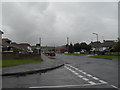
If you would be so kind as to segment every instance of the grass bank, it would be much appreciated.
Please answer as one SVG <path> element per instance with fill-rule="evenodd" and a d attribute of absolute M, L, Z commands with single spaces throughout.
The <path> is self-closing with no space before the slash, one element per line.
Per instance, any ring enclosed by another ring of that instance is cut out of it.
<path fill-rule="evenodd" d="M 91 56 L 89 57 L 97 58 L 110 59 L 116 59 L 120 58 L 120 56 L 116 56 L 104 55 L 94 55 L 96 56 Z"/>
<path fill-rule="evenodd" d="M 0 66 L 1 67 L 7 67 L 19 65 L 25 64 L 32 63 L 42 62 L 44 60 L 40 59 L 12 59 L 8 60 L 2 60 L 2 66 Z"/>

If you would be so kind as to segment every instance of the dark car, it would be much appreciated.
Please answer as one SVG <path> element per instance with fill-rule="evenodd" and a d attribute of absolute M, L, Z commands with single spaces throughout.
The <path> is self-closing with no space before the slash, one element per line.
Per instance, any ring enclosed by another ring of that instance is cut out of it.
<path fill-rule="evenodd" d="M 50 52 L 49 55 L 51 56 L 55 56 L 56 55 L 55 52 Z"/>

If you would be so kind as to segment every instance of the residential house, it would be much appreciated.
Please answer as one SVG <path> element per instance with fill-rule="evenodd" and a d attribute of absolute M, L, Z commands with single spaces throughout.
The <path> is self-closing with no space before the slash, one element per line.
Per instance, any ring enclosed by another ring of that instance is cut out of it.
<path fill-rule="evenodd" d="M 20 51 L 23 52 L 32 52 L 32 50 L 30 44 L 26 43 L 22 43 L 18 44 L 16 42 L 12 42 L 11 40 L 7 38 L 3 38 L 2 41 L 2 46 L 3 52 L 17 52 L 15 51 L 20 52 Z"/>
<path fill-rule="evenodd" d="M 11 40 L 7 38 L 3 38 L 2 41 L 2 50 L 5 51 L 10 51 L 11 47 L 12 49 Z"/>
<path fill-rule="evenodd" d="M 92 51 L 96 51 L 101 50 L 102 46 L 102 44 L 99 40 L 98 42 L 96 41 L 97 42 L 91 42 L 89 45 L 92 47 Z"/>
<path fill-rule="evenodd" d="M 92 51 L 96 51 L 99 50 L 100 51 L 109 50 L 115 46 L 116 45 L 116 41 L 114 40 L 103 40 L 102 44 L 99 40 L 99 42 L 92 42 L 89 44 L 92 48 Z"/>
<path fill-rule="evenodd" d="M 109 50 L 113 48 L 116 44 L 117 42 L 114 40 L 103 40 L 102 46 L 102 50 L 108 50 L 109 48 Z"/>
<path fill-rule="evenodd" d="M 27 43 L 21 43 L 17 45 L 19 46 L 19 47 L 22 51 L 27 52 L 33 52 L 32 49 L 31 45 Z"/>

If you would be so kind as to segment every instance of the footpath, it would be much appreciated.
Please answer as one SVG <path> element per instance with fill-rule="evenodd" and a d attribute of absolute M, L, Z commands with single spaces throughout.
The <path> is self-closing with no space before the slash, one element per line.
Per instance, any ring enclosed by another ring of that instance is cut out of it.
<path fill-rule="evenodd" d="M 21 65 L 15 66 L 10 67 L 2 68 L 2 76 L 6 76 L 17 75 L 21 75 L 30 74 L 37 73 L 42 72 L 40 73 L 44 72 L 58 68 L 64 65 L 64 62 L 56 58 L 57 59 L 48 59 L 48 57 L 42 54 L 41 55 L 42 60 L 43 58 L 43 62 L 39 63 L 34 63 Z"/>

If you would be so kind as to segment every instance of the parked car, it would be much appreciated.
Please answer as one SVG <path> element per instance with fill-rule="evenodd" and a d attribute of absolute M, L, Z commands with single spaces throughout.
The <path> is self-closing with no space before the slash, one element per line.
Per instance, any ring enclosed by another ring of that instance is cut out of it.
<path fill-rule="evenodd" d="M 53 52 L 53 51 L 48 54 L 51 56 L 55 56 L 56 55 L 55 52 Z"/>

